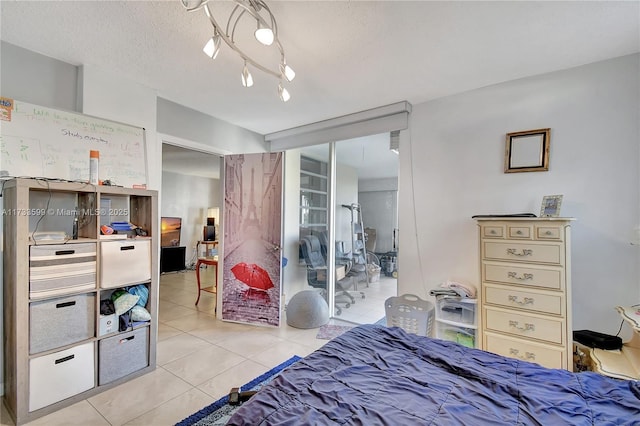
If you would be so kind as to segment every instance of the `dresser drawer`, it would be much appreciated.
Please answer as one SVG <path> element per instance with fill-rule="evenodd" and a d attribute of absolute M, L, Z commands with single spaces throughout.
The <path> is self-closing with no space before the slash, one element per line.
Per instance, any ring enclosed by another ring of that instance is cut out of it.
<path fill-rule="evenodd" d="M 566 358 L 566 351 L 561 348 L 556 348 L 538 344 L 533 342 L 491 333 L 485 333 L 484 340 L 484 346 L 485 350 L 501 355 L 531 362 L 535 362 L 548 368 L 567 368 L 564 362 Z"/>
<path fill-rule="evenodd" d="M 499 283 L 513 284 L 528 287 L 539 287 L 547 289 L 560 290 L 564 287 L 562 271 L 554 269 L 534 268 L 521 267 L 513 265 L 508 265 L 489 263 L 483 263 L 483 281 L 489 281 Z"/>
<path fill-rule="evenodd" d="M 498 310 L 493 308 L 487 308 L 484 310 L 485 316 L 485 328 L 489 330 L 506 333 L 526 338 L 530 338 L 557 344 L 562 344 L 566 342 L 563 333 L 564 321 L 560 319 L 546 318 L 529 315 L 525 315 L 519 312 Z"/>
<path fill-rule="evenodd" d="M 481 228 L 481 234 L 483 238 L 505 238 L 505 226 L 501 225 L 483 225 Z"/>
<path fill-rule="evenodd" d="M 513 239 L 531 239 L 533 234 L 533 227 L 525 225 L 510 225 L 507 227 L 508 231 L 508 238 Z"/>
<path fill-rule="evenodd" d="M 563 228 L 556 226 L 545 226 L 541 225 L 535 227 L 535 238 L 541 240 L 554 240 L 561 241 L 563 238 Z"/>
<path fill-rule="evenodd" d="M 511 261 L 532 262 L 554 264 L 560 265 L 562 263 L 561 248 L 559 245 L 547 244 L 531 244 L 510 242 L 484 241 L 484 255 L 485 259 L 505 260 Z"/>
<path fill-rule="evenodd" d="M 486 285 L 484 288 L 484 294 L 483 298 L 485 303 L 510 308 L 518 308 L 545 314 L 564 315 L 564 301 L 561 294 L 552 294 L 524 291 L 518 288 Z"/>

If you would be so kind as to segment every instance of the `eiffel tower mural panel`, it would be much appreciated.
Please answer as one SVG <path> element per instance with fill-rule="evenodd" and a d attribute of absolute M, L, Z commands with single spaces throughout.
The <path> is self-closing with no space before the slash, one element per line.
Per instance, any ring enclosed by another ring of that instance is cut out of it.
<path fill-rule="evenodd" d="M 222 318 L 226 320 L 256 324 L 279 326 L 280 322 L 281 266 L 281 250 L 282 186 L 283 182 L 282 153 L 263 153 L 259 154 L 244 154 L 225 156 L 225 167 L 224 246 L 222 301 Z"/>

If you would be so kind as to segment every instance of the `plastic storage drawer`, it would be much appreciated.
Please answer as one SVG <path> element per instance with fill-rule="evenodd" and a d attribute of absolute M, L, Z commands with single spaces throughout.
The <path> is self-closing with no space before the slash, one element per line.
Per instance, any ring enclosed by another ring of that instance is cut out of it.
<path fill-rule="evenodd" d="M 71 344 L 94 337 L 95 333 L 95 294 L 81 294 L 72 296 L 63 297 L 42 301 L 32 302 L 29 307 L 30 320 L 29 341 L 30 354 L 41 352 Z"/>
<path fill-rule="evenodd" d="M 86 289 L 90 290 L 96 287 L 96 243 L 81 243 L 77 244 L 51 245 L 30 246 L 29 273 L 30 297 L 44 297 Z"/>
<path fill-rule="evenodd" d="M 436 318 L 464 324 L 474 325 L 476 316 L 476 299 L 467 299 L 456 297 L 439 296 L 436 301 Z"/>
<path fill-rule="evenodd" d="M 99 343 L 99 384 L 101 385 L 112 382 L 148 366 L 149 365 L 148 356 L 149 328 L 143 327 L 130 332 L 119 334 L 115 336 L 103 339 Z"/>
<path fill-rule="evenodd" d="M 101 261 L 100 276 L 100 288 L 112 288 L 126 286 L 145 282 L 151 280 L 151 239 L 127 239 L 125 240 L 118 240 L 101 242 L 101 248 L 100 257 Z"/>
<path fill-rule="evenodd" d="M 29 411 L 33 411 L 73 396 L 95 387 L 94 352 L 94 342 L 89 342 L 78 346 L 44 356 L 30 359 L 29 364 Z"/>
<path fill-rule="evenodd" d="M 456 326 L 444 323 L 438 322 L 437 333 L 438 338 L 455 342 L 468 347 L 475 348 L 475 338 L 476 330 L 471 328 L 461 327 Z"/>

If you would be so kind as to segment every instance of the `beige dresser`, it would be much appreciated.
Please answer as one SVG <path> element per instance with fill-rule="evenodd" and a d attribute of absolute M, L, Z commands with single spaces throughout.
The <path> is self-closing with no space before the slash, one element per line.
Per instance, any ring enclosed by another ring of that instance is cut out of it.
<path fill-rule="evenodd" d="M 573 369 L 572 349 L 570 247 L 570 224 L 573 218 L 484 218 L 477 220 L 479 227 L 481 286 L 480 308 L 482 321 L 480 326 L 481 348 L 502 355 L 540 364 L 548 368 Z"/>

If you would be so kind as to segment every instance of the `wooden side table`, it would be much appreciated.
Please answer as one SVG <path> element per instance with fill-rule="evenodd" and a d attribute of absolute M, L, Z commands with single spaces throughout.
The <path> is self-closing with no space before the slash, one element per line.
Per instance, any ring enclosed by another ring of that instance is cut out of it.
<path fill-rule="evenodd" d="M 197 242 L 196 251 L 196 252 L 199 257 L 199 247 L 200 245 L 204 245 L 206 250 L 205 257 L 210 257 L 206 255 L 208 254 L 209 248 L 210 244 L 215 249 L 218 245 L 218 241 L 210 241 L 202 240 Z"/>
<path fill-rule="evenodd" d="M 201 292 L 204 291 L 211 293 L 217 293 L 218 275 L 218 261 L 217 256 L 214 257 L 210 257 L 198 258 L 195 268 L 196 270 L 196 277 L 198 288 L 198 295 L 195 304 L 196 305 L 199 303 Z M 200 276 L 200 265 L 207 265 L 216 266 L 215 280 L 213 286 L 204 287 L 204 289 L 201 285 Z"/>

